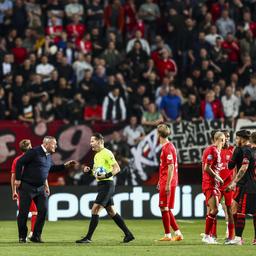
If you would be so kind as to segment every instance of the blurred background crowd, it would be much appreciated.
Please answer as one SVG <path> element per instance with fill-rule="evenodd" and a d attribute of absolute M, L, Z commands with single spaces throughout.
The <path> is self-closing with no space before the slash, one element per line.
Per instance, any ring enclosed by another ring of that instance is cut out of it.
<path fill-rule="evenodd" d="M 31 124 L 42 122 L 46 123 L 56 120 L 62 120 L 66 123 L 75 124 L 82 122 L 92 123 L 97 122 L 123 123 L 124 129 L 122 135 L 114 132 L 112 136 L 112 150 L 121 145 L 121 154 L 125 159 L 129 154 L 129 148 L 135 146 L 143 137 L 163 121 L 176 122 L 183 120 L 194 121 L 199 119 L 229 121 L 234 123 L 237 118 L 245 118 L 256 122 L 256 0 L 250 0 L 108 0 L 0 0 L 0 120 L 17 120 Z M 123 139 L 127 142 L 128 148 L 122 144 Z"/>

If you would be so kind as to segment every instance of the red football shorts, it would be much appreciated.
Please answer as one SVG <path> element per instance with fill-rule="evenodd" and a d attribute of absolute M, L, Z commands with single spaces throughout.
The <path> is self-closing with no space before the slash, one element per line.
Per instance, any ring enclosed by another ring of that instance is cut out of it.
<path fill-rule="evenodd" d="M 29 210 L 29 212 L 37 212 L 37 208 L 36 205 L 32 199 Z M 18 208 L 19 210 L 19 207 L 20 203 L 19 205 L 20 199 L 20 198 L 18 193 L 18 198 L 17 202 Z"/>
<path fill-rule="evenodd" d="M 160 184 L 159 197 L 159 207 L 164 208 L 164 207 L 168 207 L 169 209 L 173 209 L 174 207 L 175 200 L 175 196 L 176 186 L 172 186 L 169 194 L 166 194 L 165 187 L 165 185 L 161 186 Z"/>
<path fill-rule="evenodd" d="M 226 191 L 228 192 L 224 191 L 221 191 L 221 198 L 224 197 L 226 207 L 227 206 L 231 206 L 232 205 L 233 197 L 233 193 L 235 192 L 231 191 Z"/>
<path fill-rule="evenodd" d="M 221 196 L 220 192 L 216 189 L 215 188 L 211 188 L 204 191 L 205 198 L 206 196 L 205 202 L 208 207 L 208 202 L 210 198 L 214 196 L 215 197 L 217 197 L 220 202 L 220 196 Z"/>

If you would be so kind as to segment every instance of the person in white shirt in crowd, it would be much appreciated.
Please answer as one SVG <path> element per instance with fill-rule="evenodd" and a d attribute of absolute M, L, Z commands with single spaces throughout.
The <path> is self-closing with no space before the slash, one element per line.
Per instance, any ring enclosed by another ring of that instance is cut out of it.
<path fill-rule="evenodd" d="M 251 96 L 251 100 L 256 102 L 256 73 L 254 73 L 253 75 L 252 73 L 250 80 L 250 84 L 246 86 L 245 87 L 243 91 L 243 93 L 244 95 L 249 94 Z"/>
<path fill-rule="evenodd" d="M 93 72 L 93 66 L 91 64 L 91 55 L 89 54 L 86 55 L 80 52 L 77 57 L 76 61 L 73 64 L 73 69 L 76 76 L 76 79 L 77 83 L 81 82 L 83 80 L 84 76 L 85 69 L 86 70 L 91 70 L 89 71 Z"/>
<path fill-rule="evenodd" d="M 138 124 L 138 119 L 136 115 L 132 115 L 129 120 L 129 125 L 126 126 L 123 131 L 123 135 L 128 145 L 131 147 L 135 146 L 144 138 L 145 134 L 144 130 L 142 126 Z"/>
<path fill-rule="evenodd" d="M 217 28 L 215 25 L 212 25 L 210 29 L 210 33 L 205 36 L 205 41 L 208 42 L 211 46 L 215 46 L 216 44 L 216 39 L 218 38 L 222 39 L 220 40 L 223 41 L 223 37 L 219 34 L 218 35 L 217 31 L 218 33 Z"/>
<path fill-rule="evenodd" d="M 135 38 L 129 40 L 127 44 L 126 51 L 128 54 L 133 48 L 134 44 L 136 41 L 140 41 L 141 45 L 142 45 L 142 49 L 146 51 L 149 56 L 150 54 L 150 47 L 148 41 L 142 38 L 142 32 L 139 30 L 138 29 L 135 33 Z"/>
<path fill-rule="evenodd" d="M 224 114 L 227 119 L 233 122 L 235 118 L 237 118 L 239 113 L 240 101 L 237 96 L 233 93 L 233 90 L 231 86 L 227 86 L 225 90 L 225 95 L 222 96 L 221 100 L 223 107 Z"/>
<path fill-rule="evenodd" d="M 69 5 L 68 3 L 65 7 L 65 13 L 67 17 L 67 18 L 71 20 L 73 16 L 79 16 L 81 21 L 82 19 L 82 17 L 84 13 L 84 8 L 82 4 L 80 4 L 78 0 L 69 0 Z"/>
<path fill-rule="evenodd" d="M 51 79 L 51 75 L 52 73 L 55 69 L 53 65 L 48 63 L 48 57 L 46 56 L 42 56 L 41 59 L 41 63 L 36 66 L 36 74 L 40 75 L 41 76 L 42 76 L 44 82 L 46 82 L 50 80 Z"/>
<path fill-rule="evenodd" d="M 124 101 L 124 100 L 120 95 L 120 89 L 117 87 L 113 86 L 111 90 L 105 98 L 104 97 L 102 108 L 102 119 L 105 121 L 113 121 L 111 122 L 125 121 L 127 113 L 126 108 Z"/>
<path fill-rule="evenodd" d="M 229 11 L 226 9 L 225 8 L 222 12 L 221 16 L 216 22 L 217 27 L 222 37 L 226 37 L 228 33 L 232 33 L 230 34 L 234 35 L 236 31 L 234 20 L 229 17 Z"/>
<path fill-rule="evenodd" d="M 1 62 L 0 79 L 3 76 L 7 75 L 11 73 L 12 73 L 13 69 L 13 55 L 9 54 L 5 54 L 3 60 L 2 64 Z"/>

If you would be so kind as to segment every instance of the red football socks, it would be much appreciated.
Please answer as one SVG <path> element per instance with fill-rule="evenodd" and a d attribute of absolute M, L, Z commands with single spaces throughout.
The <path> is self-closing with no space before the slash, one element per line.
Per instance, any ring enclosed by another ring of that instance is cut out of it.
<path fill-rule="evenodd" d="M 210 214 L 208 215 L 207 215 L 206 219 L 205 230 L 205 234 L 208 235 L 209 235 L 212 229 L 212 228 L 214 221 L 214 220 L 216 216 L 211 214 Z"/>
<path fill-rule="evenodd" d="M 36 222 L 37 216 L 38 215 L 32 215 L 31 218 L 31 231 L 34 232 L 34 227 Z"/>
<path fill-rule="evenodd" d="M 173 214 L 171 210 L 169 211 L 170 221 L 170 225 L 174 231 L 175 231 L 179 229 L 179 227 Z"/>
<path fill-rule="evenodd" d="M 170 232 L 170 218 L 169 211 L 163 211 L 161 212 L 162 214 L 162 219 L 165 232 L 165 234 L 169 234 Z"/>

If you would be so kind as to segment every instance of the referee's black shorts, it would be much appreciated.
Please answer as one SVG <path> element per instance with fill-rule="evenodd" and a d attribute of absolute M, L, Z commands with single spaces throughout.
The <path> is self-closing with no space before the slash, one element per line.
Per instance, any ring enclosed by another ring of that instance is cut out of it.
<path fill-rule="evenodd" d="M 114 205 L 113 198 L 112 199 L 114 192 L 115 189 L 114 184 L 112 180 L 109 180 L 105 181 L 99 181 L 98 184 L 98 193 L 96 198 L 94 202 L 94 203 L 104 206 L 102 207 L 106 207 Z"/>

